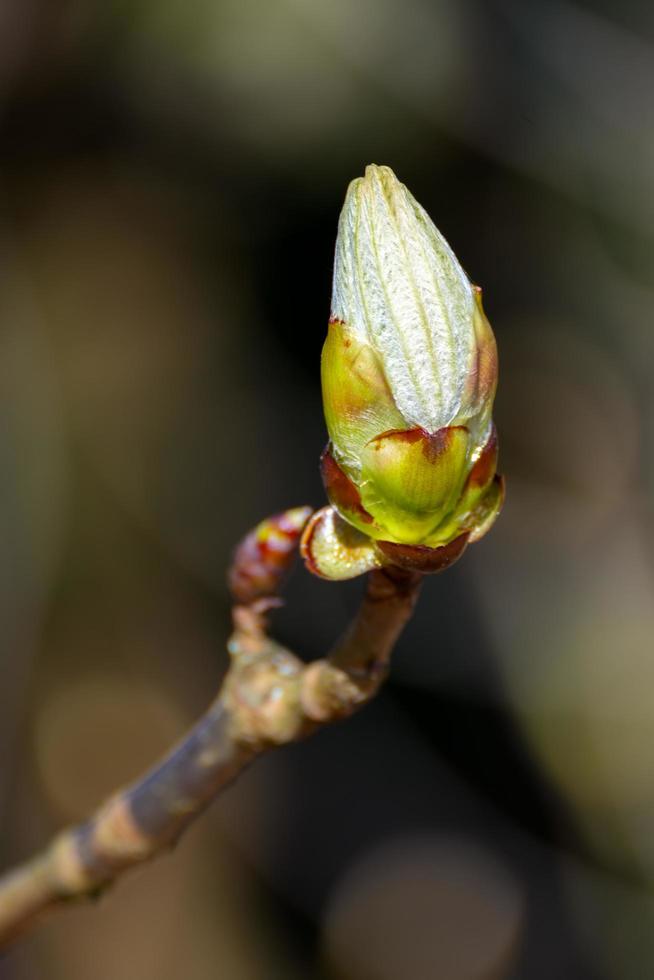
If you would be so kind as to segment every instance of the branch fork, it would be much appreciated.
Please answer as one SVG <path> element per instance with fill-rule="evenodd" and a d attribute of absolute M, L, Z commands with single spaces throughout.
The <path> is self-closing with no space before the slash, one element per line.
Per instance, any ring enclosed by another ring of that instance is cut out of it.
<path fill-rule="evenodd" d="M 110 797 L 87 822 L 61 832 L 43 852 L 0 879 L 0 948 L 33 927 L 45 912 L 75 900 L 96 897 L 125 872 L 170 849 L 207 805 L 257 756 L 273 748 L 304 738 L 319 728 L 346 717 L 371 700 L 387 674 L 392 649 L 416 602 L 422 575 L 389 566 L 371 571 L 360 609 L 345 636 L 326 657 L 308 664 L 270 637 L 268 620 L 271 611 L 282 603 L 278 594 L 312 510 L 305 507 L 286 511 L 261 523 L 238 545 L 228 578 L 235 603 L 233 609 L 234 630 L 228 642 L 230 665 L 214 701 L 179 743 L 143 777 Z"/>

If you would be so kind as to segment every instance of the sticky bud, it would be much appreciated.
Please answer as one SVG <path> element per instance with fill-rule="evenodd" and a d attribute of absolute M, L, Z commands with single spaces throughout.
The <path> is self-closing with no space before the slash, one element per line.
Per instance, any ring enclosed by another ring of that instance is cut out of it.
<path fill-rule="evenodd" d="M 470 282 L 453 252 L 422 207 L 388 167 L 372 166 L 349 186 L 340 219 L 336 246 L 331 314 L 322 359 L 323 404 L 330 440 L 321 460 L 323 478 L 329 501 L 340 517 L 369 540 L 370 564 L 395 563 L 434 572 L 448 565 L 492 526 L 503 504 L 504 482 L 496 473 L 498 442 L 491 416 L 497 381 L 497 353 L 494 335 L 482 307 L 481 290 Z M 333 554 L 323 568 L 306 535 L 303 548 L 310 569 L 328 578 L 350 577 L 335 571 Z M 321 525 L 313 522 L 312 541 L 321 542 Z M 361 562 L 353 561 L 351 574 L 358 574 Z M 333 521 L 323 524 L 333 533 Z"/>

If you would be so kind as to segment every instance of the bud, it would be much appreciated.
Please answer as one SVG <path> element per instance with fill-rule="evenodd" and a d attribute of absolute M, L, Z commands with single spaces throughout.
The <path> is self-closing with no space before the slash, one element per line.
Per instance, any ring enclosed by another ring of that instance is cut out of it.
<path fill-rule="evenodd" d="M 339 516 L 368 538 L 377 564 L 390 562 L 427 571 L 441 569 L 490 528 L 501 508 L 504 482 L 496 475 L 497 441 L 491 413 L 497 380 L 497 354 L 494 336 L 482 308 L 481 290 L 470 282 L 451 249 L 426 213 L 388 167 L 370 165 L 364 176 L 351 182 L 340 218 L 336 247 L 331 315 L 322 357 L 323 403 L 330 441 L 321 461 L 327 495 Z M 312 538 L 318 542 L 320 530 L 313 519 Z M 328 531 L 334 540 L 333 520 Z"/>

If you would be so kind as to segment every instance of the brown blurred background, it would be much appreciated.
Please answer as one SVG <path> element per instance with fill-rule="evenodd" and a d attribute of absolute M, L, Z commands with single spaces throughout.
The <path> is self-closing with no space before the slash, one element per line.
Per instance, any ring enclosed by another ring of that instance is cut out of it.
<path fill-rule="evenodd" d="M 324 501 L 316 464 L 324 439 L 317 366 L 328 314 L 333 243 L 345 186 L 370 161 L 391 165 L 433 217 L 484 294 L 501 351 L 497 414 L 509 502 L 494 532 L 445 575 L 431 580 L 395 658 L 392 679 L 377 702 L 352 721 L 257 763 L 165 859 L 127 879 L 97 905 L 57 915 L 0 963 L 1 980 L 305 980 L 634 980 L 654 975 L 654 774 L 653 435 L 654 6 L 642 0 L 107 0 L 5 0 L 0 6 L 0 815 L 2 864 L 17 862 L 150 763 L 207 704 L 224 669 L 229 616 L 224 576 L 232 545 L 258 519 L 285 506 Z M 308 659 L 321 654 L 349 618 L 362 585 L 322 584 L 297 570 L 276 634 Z"/>

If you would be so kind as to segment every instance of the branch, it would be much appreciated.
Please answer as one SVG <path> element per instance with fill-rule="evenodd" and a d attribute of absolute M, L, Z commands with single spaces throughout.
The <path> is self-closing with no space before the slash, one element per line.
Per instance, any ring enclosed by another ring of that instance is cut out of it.
<path fill-rule="evenodd" d="M 387 673 L 391 651 L 414 606 L 422 577 L 418 574 L 390 568 L 371 572 L 359 612 L 344 638 L 327 657 L 307 665 L 268 636 L 267 612 L 281 601 L 276 597 L 311 509 L 297 508 L 264 521 L 244 539 L 236 552 L 229 577 L 231 591 L 236 603 L 233 609 L 234 631 L 227 646 L 232 660 L 216 698 L 203 715 L 171 752 L 135 783 L 117 792 L 85 823 L 60 833 L 45 851 L 0 879 L 0 947 L 27 931 L 45 911 L 74 900 L 97 896 L 125 871 L 157 856 L 172 846 L 198 815 L 256 756 L 276 746 L 301 739 L 322 726 L 348 716 L 374 696 Z"/>

